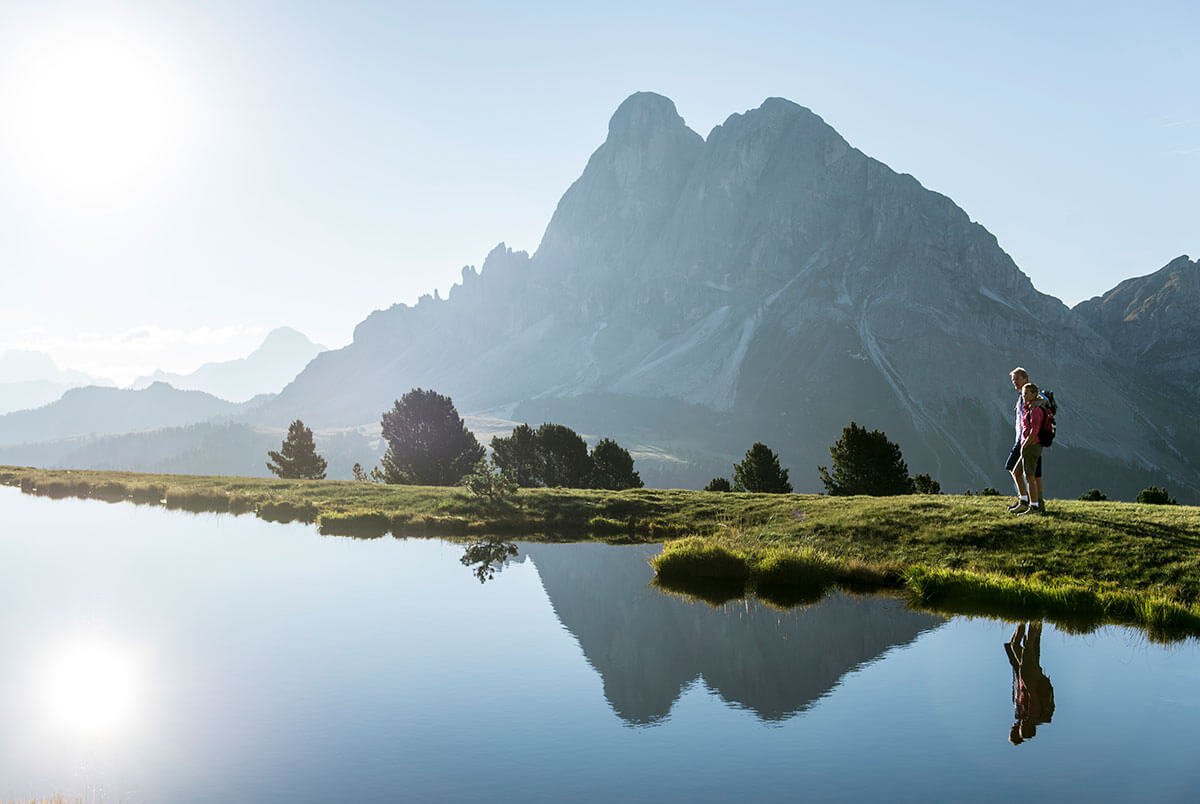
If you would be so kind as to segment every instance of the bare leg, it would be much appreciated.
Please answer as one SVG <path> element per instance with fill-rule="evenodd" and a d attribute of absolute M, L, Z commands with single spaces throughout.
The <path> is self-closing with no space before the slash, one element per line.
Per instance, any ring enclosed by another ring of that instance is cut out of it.
<path fill-rule="evenodd" d="M 1023 460 L 1018 460 L 1011 471 L 1011 474 L 1018 492 L 1018 497 L 1028 497 L 1027 493 L 1024 474 Z"/>
<path fill-rule="evenodd" d="M 1044 501 L 1043 478 L 1037 476 L 1036 481 L 1036 498 L 1040 506 L 1044 506 Z"/>

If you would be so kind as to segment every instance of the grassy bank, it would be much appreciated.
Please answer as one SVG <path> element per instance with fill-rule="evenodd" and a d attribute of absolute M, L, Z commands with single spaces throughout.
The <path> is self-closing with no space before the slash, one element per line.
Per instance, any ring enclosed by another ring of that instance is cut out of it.
<path fill-rule="evenodd" d="M 522 489 L 511 504 L 493 504 L 455 488 L 389 486 L 341 481 L 304 481 L 0 468 L 0 483 L 19 486 L 30 493 L 142 502 L 195 511 L 251 512 L 273 521 L 297 520 L 317 523 L 322 532 L 352 535 L 495 535 L 547 540 L 600 538 L 611 541 L 668 541 L 654 565 L 660 585 L 711 600 L 750 593 L 785 606 L 812 599 L 832 585 L 864 590 L 889 589 L 905 594 L 917 605 L 953 611 L 973 611 L 1091 623 L 1108 621 L 1142 625 L 1155 634 L 1200 634 L 1200 508 L 1111 502 L 1051 501 L 1049 516 L 1015 518 L 1004 510 L 1007 498 L 941 495 L 882 498 L 742 494 L 642 489 L 622 492 L 552 489 Z"/>

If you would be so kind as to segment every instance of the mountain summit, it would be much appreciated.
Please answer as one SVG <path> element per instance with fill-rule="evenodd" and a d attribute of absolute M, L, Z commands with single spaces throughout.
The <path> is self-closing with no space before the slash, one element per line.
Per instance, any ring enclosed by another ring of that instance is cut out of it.
<path fill-rule="evenodd" d="M 552 420 L 635 446 L 649 483 L 698 485 L 729 468 L 754 440 L 765 441 L 780 452 L 800 491 L 818 490 L 816 466 L 829 460 L 828 448 L 851 419 L 886 432 L 901 445 L 911 471 L 932 473 L 949 490 L 1006 483 L 1003 462 L 1012 439 L 1010 368 L 1024 364 L 1037 382 L 1056 390 L 1063 405 L 1047 486 L 1055 497 L 1096 485 L 1121 495 L 1156 482 L 1200 496 L 1200 430 L 1185 417 L 1186 398 L 1152 381 L 1114 384 L 1124 361 L 1104 337 L 1055 298 L 1039 292 L 988 232 L 948 198 L 855 149 L 815 113 L 777 97 L 728 119 L 703 138 L 686 127 L 669 99 L 639 92 L 620 104 L 606 138 L 560 201 L 534 256 L 499 246 L 443 300 L 432 298 L 374 313 L 358 327 L 350 347 L 318 356 L 279 397 L 259 410 L 275 424 L 297 418 L 323 427 L 370 423 L 403 392 L 417 385 L 449 393 L 463 412 L 534 422 Z"/>
<path fill-rule="evenodd" d="M 1163 381 L 1175 384 L 1194 393 L 1200 388 L 1200 260 L 1194 261 L 1183 254 L 1152 274 L 1124 281 L 1103 295 L 1078 304 L 1073 310 L 1107 339 L 1118 353 L 1128 361 Z"/>
<path fill-rule="evenodd" d="M 190 374 L 177 374 L 160 371 L 135 380 L 132 387 L 143 388 L 155 382 L 165 382 L 179 389 L 204 391 L 225 400 L 236 402 L 245 402 L 260 394 L 277 392 L 295 377 L 313 357 L 326 349 L 298 331 L 289 327 L 280 327 L 269 332 L 259 347 L 245 357 L 229 361 L 206 363 Z"/>

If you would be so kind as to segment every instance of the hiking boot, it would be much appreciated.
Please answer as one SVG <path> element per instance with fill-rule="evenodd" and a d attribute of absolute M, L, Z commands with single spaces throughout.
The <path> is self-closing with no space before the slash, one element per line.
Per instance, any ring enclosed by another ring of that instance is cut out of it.
<path fill-rule="evenodd" d="M 1014 513 L 1018 511 L 1021 507 L 1029 505 L 1025 501 L 1018 499 L 1013 505 L 1008 506 L 1007 510 Z"/>
<path fill-rule="evenodd" d="M 1027 514 L 1031 509 L 1028 503 L 1022 501 L 1015 507 L 1010 507 L 1008 510 L 1014 514 Z"/>
<path fill-rule="evenodd" d="M 1024 509 L 1014 512 L 1019 515 L 1041 515 L 1043 512 L 1040 506 L 1026 506 Z"/>

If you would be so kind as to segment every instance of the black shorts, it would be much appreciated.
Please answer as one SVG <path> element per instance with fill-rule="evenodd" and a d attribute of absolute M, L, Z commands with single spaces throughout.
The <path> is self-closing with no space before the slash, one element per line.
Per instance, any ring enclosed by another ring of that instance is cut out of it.
<path fill-rule="evenodd" d="M 1021 447 L 1020 443 L 1016 443 L 1013 447 L 1005 466 L 1006 471 L 1011 473 L 1021 456 Z M 1035 470 L 1035 477 L 1040 478 L 1042 475 L 1042 458 L 1039 456 Z"/>

